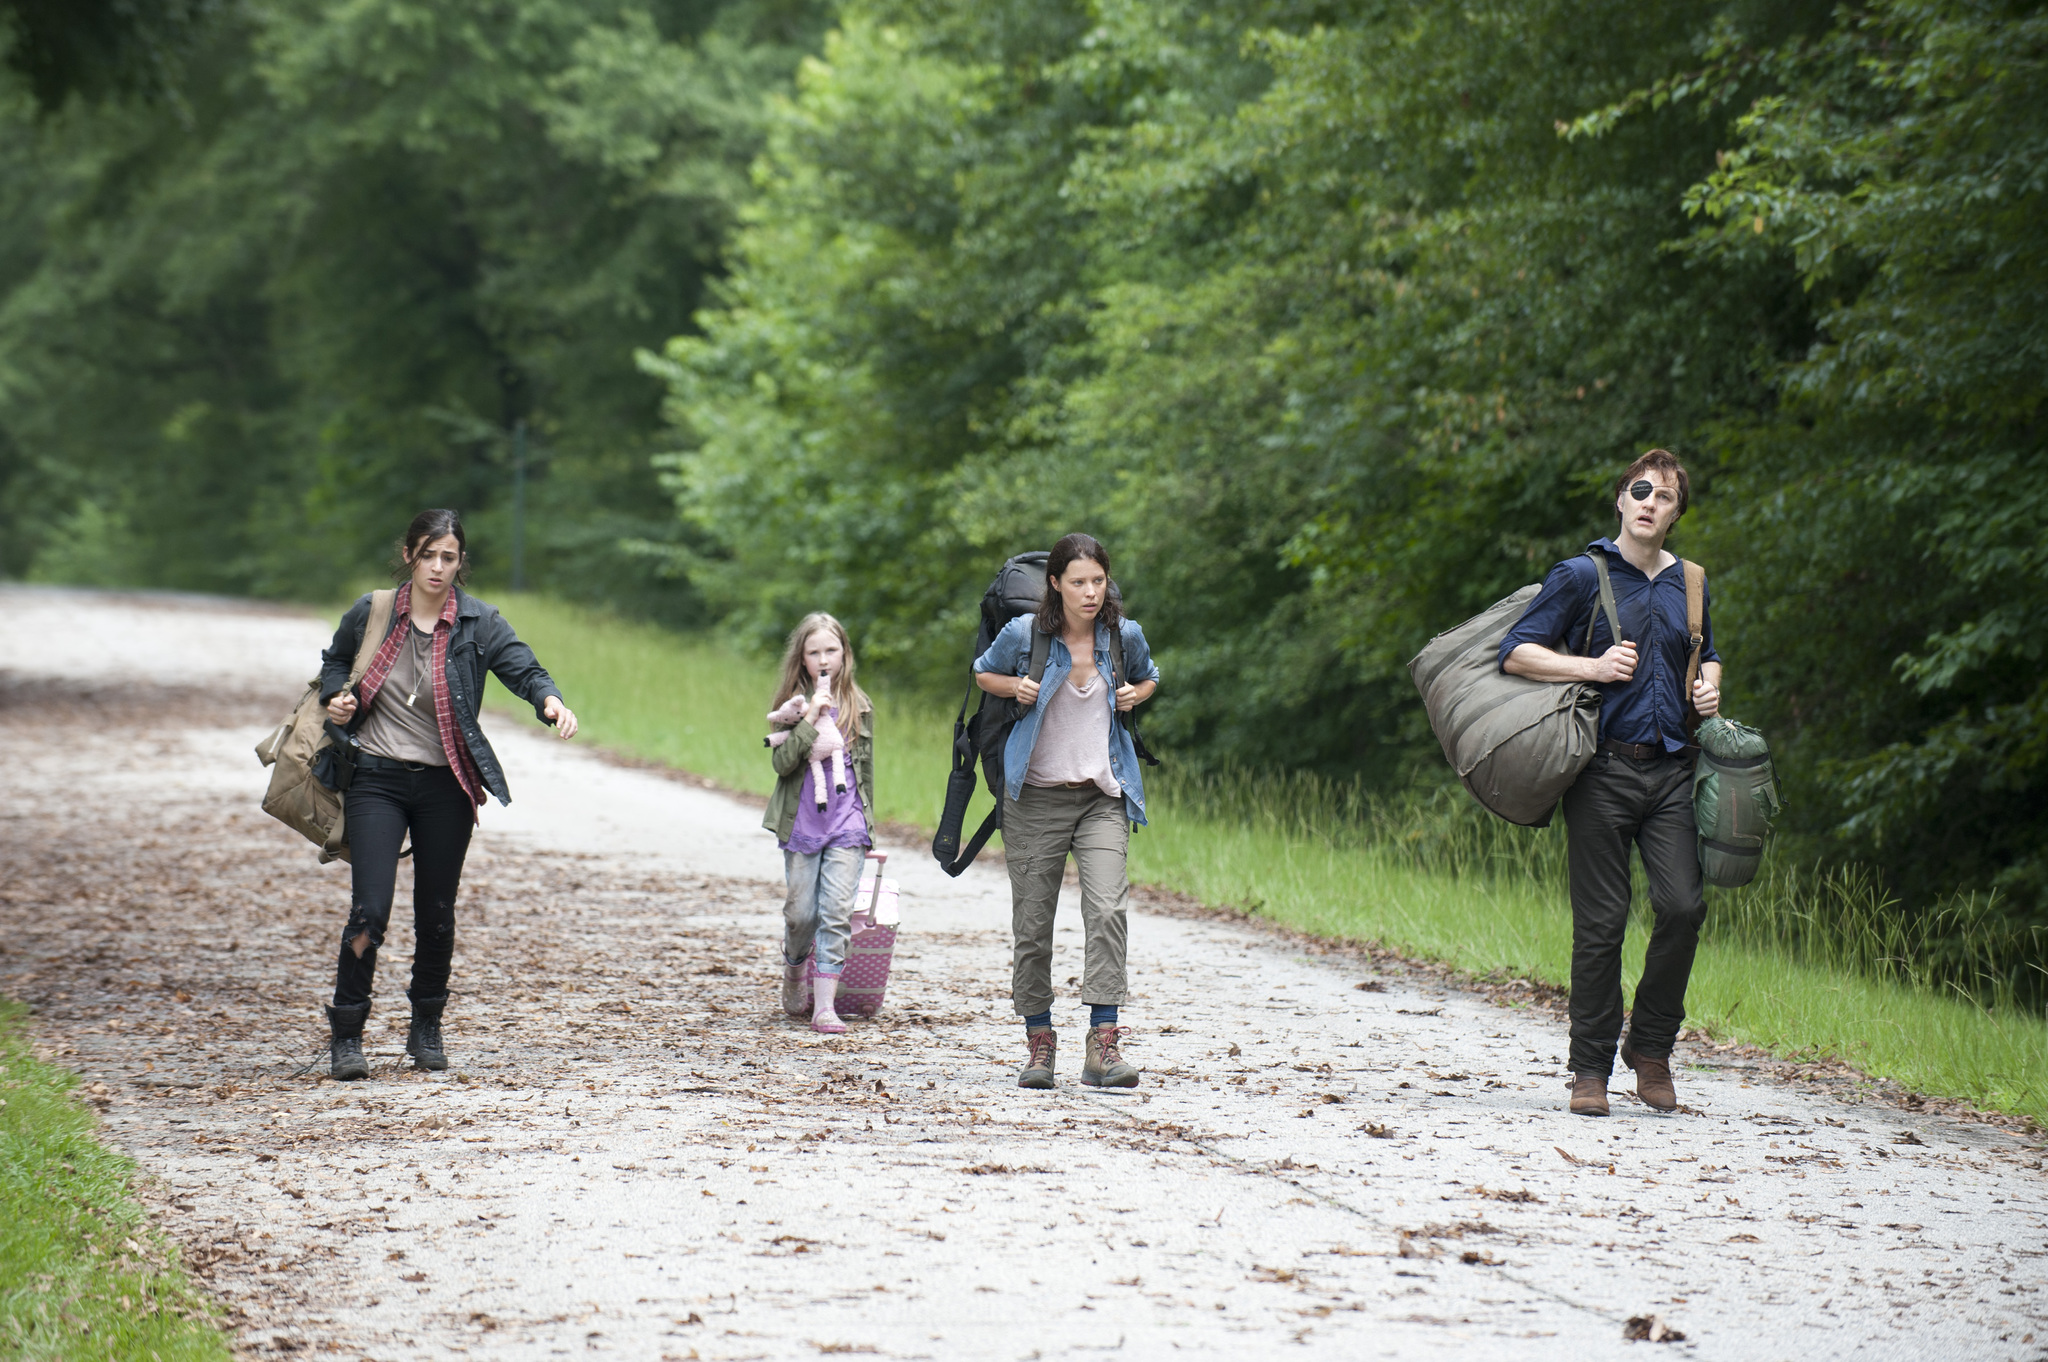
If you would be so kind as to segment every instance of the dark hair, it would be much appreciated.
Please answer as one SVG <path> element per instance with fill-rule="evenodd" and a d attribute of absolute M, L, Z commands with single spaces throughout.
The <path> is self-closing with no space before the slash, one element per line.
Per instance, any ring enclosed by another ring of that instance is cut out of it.
<path fill-rule="evenodd" d="M 1092 561 L 1101 566 L 1106 578 L 1111 572 L 1110 559 L 1104 547 L 1091 536 L 1079 532 L 1066 535 L 1053 546 L 1047 565 L 1047 588 L 1037 616 L 1037 626 L 1042 633 L 1061 634 L 1065 627 L 1063 600 L 1053 583 L 1076 561 Z M 1119 596 L 1112 578 L 1108 585 L 1096 622 L 1114 628 L 1122 621 Z"/>
<path fill-rule="evenodd" d="M 444 536 L 456 538 L 461 555 L 455 578 L 456 585 L 466 584 L 471 564 L 466 549 L 466 540 L 459 513 L 452 509 L 429 509 L 421 512 L 412 519 L 404 536 L 395 544 L 392 571 L 394 580 L 403 581 L 410 578 L 414 559 L 426 545 Z"/>
<path fill-rule="evenodd" d="M 1632 462 L 1616 483 L 1614 495 L 1617 503 L 1628 487 L 1645 473 L 1656 471 L 1671 475 L 1676 480 L 1678 495 L 1678 511 L 1673 523 L 1684 514 L 1689 504 L 1689 476 L 1679 459 L 1668 450 L 1657 448 L 1645 452 Z"/>

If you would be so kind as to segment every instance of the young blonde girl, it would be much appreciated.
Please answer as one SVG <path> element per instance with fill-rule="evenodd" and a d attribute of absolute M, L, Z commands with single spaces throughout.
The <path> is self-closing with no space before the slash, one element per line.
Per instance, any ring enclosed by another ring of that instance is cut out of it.
<path fill-rule="evenodd" d="M 786 883 L 782 1005 L 791 1016 L 810 1015 L 812 1030 L 829 1035 L 845 1032 L 833 1005 L 849 942 L 849 926 L 867 850 L 872 844 L 870 812 L 873 806 L 873 707 L 855 680 L 854 658 L 846 630 L 833 616 L 822 612 L 806 615 L 789 637 L 769 721 L 772 729 L 767 742 L 778 781 L 762 824 L 776 835 L 784 854 Z M 842 788 L 835 773 L 846 775 Z"/>

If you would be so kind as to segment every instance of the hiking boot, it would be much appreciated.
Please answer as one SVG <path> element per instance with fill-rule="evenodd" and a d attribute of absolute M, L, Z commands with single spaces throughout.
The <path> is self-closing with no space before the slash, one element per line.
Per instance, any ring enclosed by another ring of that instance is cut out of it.
<path fill-rule="evenodd" d="M 1572 1114 L 1605 1117 L 1610 1114 L 1606 1076 L 1595 1074 L 1575 1074 L 1572 1081 L 1569 1109 Z"/>
<path fill-rule="evenodd" d="M 1055 1076 L 1056 1034 L 1051 1027 L 1029 1027 L 1026 1034 L 1029 1051 L 1027 1063 L 1019 1075 L 1018 1087 L 1028 1089 L 1052 1089 L 1056 1087 Z"/>
<path fill-rule="evenodd" d="M 1080 1080 L 1083 1085 L 1102 1087 L 1131 1088 L 1139 1085 L 1139 1071 L 1123 1059 L 1120 1049 L 1120 1038 L 1128 1033 L 1129 1029 L 1111 1024 L 1089 1028 Z"/>
<path fill-rule="evenodd" d="M 440 1023 L 447 1000 L 447 995 L 438 998 L 413 1000 L 412 1015 L 405 1051 L 413 1060 L 416 1068 L 435 1071 L 446 1070 L 448 1063 L 444 1050 Z"/>
<path fill-rule="evenodd" d="M 352 1006 L 328 1006 L 326 1010 L 330 1025 L 330 1074 L 335 1081 L 365 1080 L 369 1075 L 369 1067 L 362 1049 L 361 1034 L 371 1006 L 366 1003 Z"/>
<path fill-rule="evenodd" d="M 1637 1076 L 1636 1094 L 1648 1107 L 1663 1112 L 1676 1111 L 1679 1105 L 1668 1058 L 1652 1058 L 1636 1053 L 1629 1041 L 1624 1040 L 1620 1048 L 1621 1059 Z"/>

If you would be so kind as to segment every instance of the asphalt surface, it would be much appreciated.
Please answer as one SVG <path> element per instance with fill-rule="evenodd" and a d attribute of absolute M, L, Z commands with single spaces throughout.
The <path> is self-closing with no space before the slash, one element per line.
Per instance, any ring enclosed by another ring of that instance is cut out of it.
<path fill-rule="evenodd" d="M 1231 922 L 1138 912 L 1131 929 L 1130 1057 L 1146 1071 L 1140 1089 L 1106 1094 L 1076 1085 L 1085 1009 L 1063 993 L 1059 1090 L 1016 1090 L 1022 1035 L 1007 1005 L 1007 886 L 998 863 L 949 881 L 914 847 L 891 847 L 905 923 L 883 1016 L 829 1039 L 785 1019 L 775 1004 L 780 858 L 754 807 L 685 781 L 607 761 L 510 714 L 488 720 L 517 802 L 486 808 L 464 886 L 446 1074 L 410 1073 L 401 1061 L 410 934 L 404 879 L 370 1028 L 371 1082 L 328 1082 L 319 1022 L 347 900 L 347 875 L 257 810 L 264 777 L 251 748 L 311 677 L 329 624 L 286 611 L 192 598 L 116 596 L 0 587 L 0 989 L 33 1005 L 42 1048 L 84 1074 L 110 1140 L 139 1160 L 159 1222 L 226 1307 L 243 1356 L 718 1358 L 1418 1357 L 2033 1358 L 2048 1356 L 2048 1207 L 2041 1149 L 1998 1128 L 1783 1085 L 1738 1055 L 1687 1045 L 1678 1116 L 1655 1115 L 1617 1090 L 1609 1121 L 1566 1115 L 1562 1026 L 1550 1012 Z M 1079 975 L 1077 913 L 1063 912 L 1055 979 Z M 1683 1340 L 1628 1341 L 1629 1320 L 1652 1317 Z"/>

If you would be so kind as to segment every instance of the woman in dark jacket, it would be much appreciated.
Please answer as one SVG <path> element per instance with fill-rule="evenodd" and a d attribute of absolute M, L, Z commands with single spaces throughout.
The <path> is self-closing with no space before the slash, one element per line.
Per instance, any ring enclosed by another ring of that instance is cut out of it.
<path fill-rule="evenodd" d="M 373 610 L 367 594 L 345 614 L 322 660 L 321 696 L 331 720 L 347 728 L 358 745 L 344 809 L 352 869 L 352 903 L 339 954 L 334 1002 L 329 1008 L 331 1073 L 339 1081 L 369 1076 L 360 1038 L 370 1007 L 376 956 L 391 917 L 398 855 L 408 830 L 413 844 L 415 952 L 409 996 L 413 1013 L 406 1048 L 418 1068 L 446 1069 L 440 1025 L 447 998 L 455 928 L 454 907 L 469 840 L 486 793 L 510 803 L 503 773 L 477 722 L 487 669 L 567 740 L 578 728 L 551 678 L 496 610 L 459 589 L 468 572 L 465 535 L 456 511 L 428 510 L 415 517 L 398 547 L 397 590 L 389 626 L 359 683 L 348 683 Z"/>

